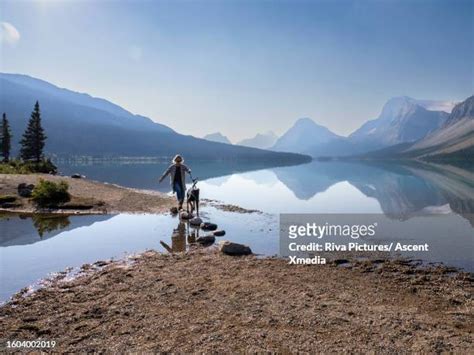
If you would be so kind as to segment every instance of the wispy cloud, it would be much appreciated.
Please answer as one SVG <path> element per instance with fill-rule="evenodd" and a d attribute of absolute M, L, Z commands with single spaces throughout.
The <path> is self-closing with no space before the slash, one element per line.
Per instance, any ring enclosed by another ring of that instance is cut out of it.
<path fill-rule="evenodd" d="M 12 45 L 16 44 L 20 39 L 20 34 L 18 30 L 11 23 L 5 22 L 0 22 L 0 43 L 6 43 Z"/>

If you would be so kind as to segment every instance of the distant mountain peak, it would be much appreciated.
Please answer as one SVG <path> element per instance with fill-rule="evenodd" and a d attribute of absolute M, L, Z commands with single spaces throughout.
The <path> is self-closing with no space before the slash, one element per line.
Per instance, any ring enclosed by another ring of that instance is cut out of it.
<path fill-rule="evenodd" d="M 448 113 L 441 111 L 431 111 L 424 107 L 433 102 L 426 100 L 422 101 L 406 96 L 390 98 L 384 105 L 378 118 L 364 123 L 360 128 L 350 135 L 350 139 L 357 142 L 369 142 L 382 147 L 401 143 L 412 142 L 422 138 L 441 127 L 448 117 Z"/>
<path fill-rule="evenodd" d="M 204 136 L 203 139 L 207 139 L 206 140 L 215 142 L 228 144 L 232 144 L 230 140 L 220 132 L 213 132 L 215 133 L 211 133 Z"/>
<path fill-rule="evenodd" d="M 453 109 L 450 116 L 449 117 L 445 124 L 445 126 L 450 125 L 464 118 L 467 118 L 474 119 L 474 95 L 468 98 L 464 101 L 456 105 Z"/>
<path fill-rule="evenodd" d="M 417 107 L 430 111 L 441 111 L 445 112 L 450 113 L 455 106 L 458 102 L 454 101 L 440 100 L 435 100 L 417 99 L 407 96 L 397 96 L 399 97 L 394 97 L 388 100 L 383 107 L 382 112 L 379 118 L 388 116 L 392 118 L 398 116 L 406 115 L 413 111 Z"/>
<path fill-rule="evenodd" d="M 263 149 L 267 149 L 273 147 L 273 146 L 276 142 L 278 138 L 278 136 L 271 130 L 264 133 L 257 133 L 254 137 L 246 139 L 244 139 L 236 143 L 238 145 Z"/>
<path fill-rule="evenodd" d="M 418 107 L 422 107 L 417 104 L 416 100 L 407 96 L 401 96 L 399 97 L 395 97 L 388 100 L 383 107 L 380 116 L 379 114 L 379 119 L 384 119 L 393 120 L 398 118 L 402 116 L 405 116 L 409 114 L 414 111 Z"/>
<path fill-rule="evenodd" d="M 282 136 L 276 142 L 272 149 L 277 151 L 298 152 L 307 152 L 316 144 L 320 144 L 328 142 L 332 140 L 342 138 L 328 129 L 328 128 L 318 124 L 310 118 L 305 117 L 297 120 L 293 126 Z"/>
<path fill-rule="evenodd" d="M 308 125 L 312 126 L 316 126 L 323 127 L 315 122 L 314 120 L 308 117 L 304 117 L 297 119 L 293 126 L 308 126 Z"/>

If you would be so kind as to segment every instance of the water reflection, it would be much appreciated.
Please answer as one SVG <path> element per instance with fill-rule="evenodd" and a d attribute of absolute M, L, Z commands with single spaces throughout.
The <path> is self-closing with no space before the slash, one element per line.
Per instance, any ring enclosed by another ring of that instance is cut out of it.
<path fill-rule="evenodd" d="M 48 215 L 19 215 L 8 213 L 0 213 L 0 247 L 4 247 L 16 245 L 25 245 L 32 244 L 52 238 L 61 233 L 73 230 L 77 228 L 89 226 L 97 222 L 104 221 L 113 217 L 109 215 L 87 216 L 76 216 Z"/>
<path fill-rule="evenodd" d="M 186 251 L 187 230 L 189 227 L 189 223 L 185 223 L 185 222 L 180 220 L 178 224 L 177 228 L 173 229 L 171 236 L 171 247 L 163 241 L 160 241 L 160 244 L 165 247 L 166 250 L 171 253 L 175 253 L 182 252 Z"/>
<path fill-rule="evenodd" d="M 282 167 L 269 167 L 241 162 L 192 161 L 193 174 L 200 178 L 203 198 L 215 199 L 253 209 L 259 209 L 267 212 L 322 213 L 340 212 L 353 213 L 374 213 L 381 212 L 393 219 L 405 220 L 417 215 L 454 212 L 467 218 L 474 213 L 474 169 L 472 163 L 461 166 L 421 163 L 394 163 L 339 161 L 322 162 L 318 161 L 296 166 Z M 61 170 L 67 173 L 78 172 L 98 180 L 118 183 L 126 186 L 170 192 L 168 184 L 157 185 L 156 178 L 168 163 L 136 164 L 107 163 L 95 165 L 60 165 Z"/>
<path fill-rule="evenodd" d="M 404 220 L 420 214 L 447 213 L 452 211 L 467 218 L 471 218 L 474 208 L 474 175 L 471 170 L 464 169 L 448 165 L 413 163 L 404 165 L 394 164 L 366 164 L 350 162 L 317 163 L 285 170 L 275 169 L 275 173 L 282 182 L 298 196 L 308 199 L 319 193 L 323 192 L 336 183 L 346 181 L 369 198 L 374 198 L 379 202 L 382 212 L 389 217 Z"/>
<path fill-rule="evenodd" d="M 157 190 L 164 192 L 169 192 L 169 184 L 164 183 L 160 185 L 157 184 L 157 179 L 169 165 L 169 162 L 132 162 L 75 163 L 57 162 L 59 171 L 65 175 L 70 175 L 75 173 L 79 173 L 86 176 L 91 179 L 118 184 L 124 186 L 136 188 Z M 230 175 L 280 166 L 286 166 L 286 164 L 276 164 L 275 162 L 222 160 L 218 161 L 200 160 L 187 161 L 187 165 L 192 169 L 193 175 L 201 180 L 213 179 L 214 184 L 219 185 L 224 184 Z"/>
<path fill-rule="evenodd" d="M 55 215 L 48 216 L 38 215 L 33 215 L 32 217 L 33 225 L 37 231 L 37 232 L 41 239 L 42 239 L 45 233 L 50 233 L 54 231 L 59 231 L 69 226 L 71 222 L 67 216 Z"/>
<path fill-rule="evenodd" d="M 63 229 L 45 230 L 41 239 L 31 217 L 20 217 L 16 215 L 3 216 L 0 220 L 0 301 L 8 299 L 13 293 L 41 278 L 47 277 L 48 273 L 62 271 L 69 267 L 78 267 L 84 264 L 112 258 L 121 258 L 126 254 L 142 252 L 151 249 L 161 251 L 180 252 L 192 245 L 203 231 L 188 226 L 187 222 L 180 222 L 178 218 L 168 214 L 164 215 L 119 214 L 119 215 L 69 216 L 69 225 Z M 206 206 L 202 214 L 203 218 L 218 223 L 220 228 L 224 228 L 231 239 L 251 246 L 253 251 L 259 254 L 275 255 L 278 251 L 277 219 L 272 216 L 260 214 L 243 214 L 237 215 Z M 261 226 L 273 226 L 264 230 Z"/>
<path fill-rule="evenodd" d="M 172 230 L 171 237 L 171 246 L 162 240 L 160 240 L 160 244 L 170 253 L 175 253 L 184 252 L 190 247 L 196 244 L 200 235 L 201 228 L 195 226 L 191 226 L 188 220 L 179 220 L 178 226 Z"/>
<path fill-rule="evenodd" d="M 291 213 L 383 213 L 390 218 L 404 220 L 420 215 L 456 213 L 473 222 L 471 217 L 474 212 L 474 175 L 471 169 L 447 165 L 420 163 L 396 164 L 367 163 L 344 161 L 318 162 L 286 168 L 276 168 L 237 175 L 232 175 L 228 181 L 217 188 L 206 181 L 202 189 L 204 195 L 248 208 L 254 208 L 276 213 L 286 212 Z"/>

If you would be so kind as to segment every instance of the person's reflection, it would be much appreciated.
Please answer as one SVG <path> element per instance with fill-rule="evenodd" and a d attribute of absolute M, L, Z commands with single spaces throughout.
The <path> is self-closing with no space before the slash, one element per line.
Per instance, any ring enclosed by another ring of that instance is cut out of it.
<path fill-rule="evenodd" d="M 170 253 L 177 253 L 181 252 L 186 251 L 186 223 L 182 221 L 179 221 L 178 227 L 174 229 L 172 233 L 171 234 L 171 247 L 167 244 L 164 241 L 160 240 L 160 244 Z"/>
<path fill-rule="evenodd" d="M 180 221 L 177 228 L 173 230 L 173 232 L 171 237 L 172 247 L 171 245 L 172 252 L 182 252 L 186 251 L 186 224 L 182 221 Z"/>
<path fill-rule="evenodd" d="M 164 242 L 165 241 L 160 241 L 160 244 L 170 253 L 175 253 L 182 252 L 186 251 L 187 244 L 194 245 L 199 237 L 199 228 L 190 228 L 189 221 L 179 221 L 177 228 L 173 229 L 171 237 L 171 246 Z"/>

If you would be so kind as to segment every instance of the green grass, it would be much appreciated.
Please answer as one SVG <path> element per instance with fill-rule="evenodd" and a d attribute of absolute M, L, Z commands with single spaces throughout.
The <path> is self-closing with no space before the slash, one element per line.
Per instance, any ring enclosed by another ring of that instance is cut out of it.
<path fill-rule="evenodd" d="M 43 173 L 48 173 L 57 174 L 57 168 L 48 158 L 37 163 L 33 162 L 25 162 L 18 160 L 12 160 L 8 162 L 0 162 L 0 174 L 20 174 Z"/>
<path fill-rule="evenodd" d="M 32 194 L 32 198 L 35 203 L 40 207 L 56 207 L 59 205 L 70 201 L 70 195 L 68 191 L 68 185 L 65 181 L 61 181 L 57 183 L 41 179 L 33 190 Z"/>

